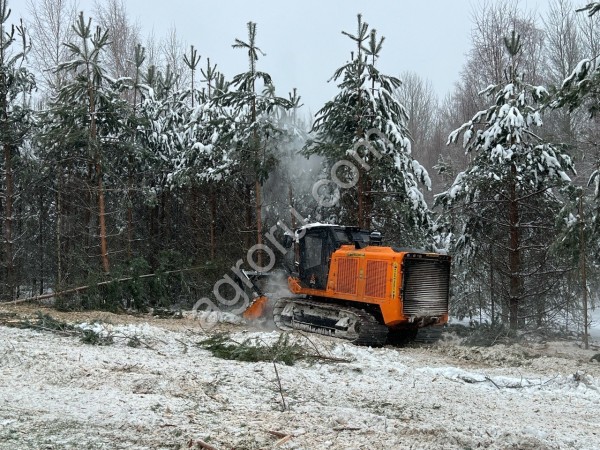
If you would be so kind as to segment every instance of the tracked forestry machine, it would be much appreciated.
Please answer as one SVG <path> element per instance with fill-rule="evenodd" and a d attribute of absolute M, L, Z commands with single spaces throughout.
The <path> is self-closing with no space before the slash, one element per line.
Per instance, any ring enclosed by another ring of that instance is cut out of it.
<path fill-rule="evenodd" d="M 451 258 L 447 255 L 381 246 L 381 234 L 353 227 L 332 225 L 312 224 L 296 230 L 294 236 L 286 236 L 284 247 L 293 248 L 294 260 L 288 278 L 289 295 L 275 299 L 272 305 L 266 295 L 260 294 L 243 314 L 247 318 L 259 318 L 272 313 L 275 324 L 282 330 L 295 329 L 343 338 L 360 345 L 378 346 L 414 340 L 428 341 L 435 339 L 448 319 L 448 302 Z"/>

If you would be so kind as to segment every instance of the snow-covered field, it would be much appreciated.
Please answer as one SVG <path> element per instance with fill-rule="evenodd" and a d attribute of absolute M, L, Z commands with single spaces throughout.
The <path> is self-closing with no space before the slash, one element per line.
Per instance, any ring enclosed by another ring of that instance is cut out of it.
<path fill-rule="evenodd" d="M 93 326 L 117 337 L 111 346 L 88 346 L 75 337 L 65 337 L 49 332 L 0 326 L 0 449 L 175 449 L 193 447 L 201 440 L 218 449 L 294 448 L 311 449 L 460 449 L 473 448 L 566 449 L 600 449 L 600 364 L 589 361 L 598 350 L 583 351 L 571 342 L 546 343 L 512 347 L 466 348 L 447 341 L 430 347 L 373 349 L 355 346 L 324 337 L 311 336 L 312 343 L 322 354 L 352 360 L 348 362 L 298 362 L 295 366 L 276 365 L 287 410 L 282 411 L 282 401 L 273 364 L 220 360 L 195 344 L 203 338 L 200 322 L 189 319 L 169 320 L 130 318 L 105 314 L 103 324 Z M 239 339 L 255 335 L 267 342 L 277 339 L 278 332 L 249 330 L 242 325 L 223 325 Z M 75 323 L 86 322 L 86 315 L 82 314 L 65 316 Z M 136 348 L 126 345 L 134 335 L 142 344 Z"/>

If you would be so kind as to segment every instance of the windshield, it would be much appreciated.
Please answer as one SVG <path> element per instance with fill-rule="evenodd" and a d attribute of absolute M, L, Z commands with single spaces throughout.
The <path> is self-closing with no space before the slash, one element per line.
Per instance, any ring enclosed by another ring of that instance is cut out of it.
<path fill-rule="evenodd" d="M 370 243 L 370 233 L 366 231 L 360 230 L 353 230 L 335 229 L 334 232 L 336 239 L 340 245 L 351 244 L 355 242 L 362 242 L 368 244 Z"/>

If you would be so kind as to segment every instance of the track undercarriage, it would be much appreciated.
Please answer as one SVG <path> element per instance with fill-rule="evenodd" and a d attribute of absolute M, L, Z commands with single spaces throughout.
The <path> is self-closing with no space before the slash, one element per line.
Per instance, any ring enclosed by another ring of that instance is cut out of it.
<path fill-rule="evenodd" d="M 355 344 L 377 347 L 389 344 L 397 345 L 413 342 L 431 343 L 436 341 L 440 338 L 442 327 L 432 327 L 404 329 L 390 329 L 378 321 L 374 315 L 364 310 L 338 304 L 303 298 L 285 297 L 277 300 L 273 309 L 273 316 L 276 326 L 283 330 L 298 330 L 330 336 L 347 340 Z"/>
<path fill-rule="evenodd" d="M 382 346 L 387 342 L 388 328 L 377 321 L 375 317 L 366 311 L 360 309 L 306 299 L 290 298 L 279 298 L 274 307 L 273 314 L 275 323 L 280 329 L 287 330 L 295 329 L 345 339 L 359 345 Z"/>

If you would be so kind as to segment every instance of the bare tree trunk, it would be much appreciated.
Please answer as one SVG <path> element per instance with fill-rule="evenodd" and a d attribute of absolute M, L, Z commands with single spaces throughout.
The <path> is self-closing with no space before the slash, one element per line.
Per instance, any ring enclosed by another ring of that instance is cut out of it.
<path fill-rule="evenodd" d="M 62 173 L 60 167 L 58 173 L 58 186 L 56 196 L 56 212 L 57 216 L 56 227 L 56 252 L 57 264 L 56 283 L 59 288 L 55 290 L 60 290 L 62 283 L 62 216 L 63 212 L 62 201 Z"/>
<path fill-rule="evenodd" d="M 38 221 L 39 231 L 38 241 L 39 245 L 39 274 L 40 284 L 39 295 L 43 294 L 44 288 L 45 266 L 45 260 L 44 237 L 44 229 L 43 225 L 46 220 L 46 215 L 47 214 L 43 213 L 44 207 L 44 203 L 43 194 L 41 191 L 39 194 L 39 217 Z"/>
<path fill-rule="evenodd" d="M 256 242 L 260 247 L 262 244 L 262 213 L 261 182 L 258 174 L 257 173 L 255 183 L 255 209 L 256 221 L 257 237 Z M 260 144 L 258 135 L 255 130 L 254 135 L 253 134 L 256 155 L 257 159 L 260 155 Z M 252 98 L 252 123 L 256 122 L 257 118 L 256 101 L 255 97 Z M 262 250 L 257 252 L 257 265 L 262 268 Z M 255 88 L 253 83 L 252 88 L 252 92 L 255 93 Z"/>
<path fill-rule="evenodd" d="M 245 184 L 244 196 L 245 214 L 245 222 L 246 230 L 244 242 L 245 246 L 245 251 L 247 251 L 251 246 L 252 217 L 251 194 L 251 185 Z"/>
<path fill-rule="evenodd" d="M 128 171 L 127 202 L 128 200 L 127 213 L 127 256 L 128 260 L 131 260 L 133 253 L 132 249 L 133 233 L 133 194 L 132 196 L 133 188 L 133 159 L 130 155 L 128 159 L 129 164 Z"/>
<path fill-rule="evenodd" d="M 105 273 L 110 273 L 110 267 L 108 254 L 107 239 L 105 215 L 105 204 L 104 191 L 102 177 L 102 171 L 100 162 L 97 162 L 96 167 L 98 182 L 98 192 L 99 222 L 100 243 L 102 267 Z"/>
<path fill-rule="evenodd" d="M 217 211 L 216 198 L 216 194 L 215 190 L 213 186 L 211 186 L 209 195 L 210 209 L 210 253 L 211 261 L 215 261 L 216 251 L 216 219 Z"/>
<path fill-rule="evenodd" d="M 371 192 L 372 190 L 372 185 L 370 176 L 366 173 L 365 176 L 364 203 L 364 228 L 370 231 L 371 227 L 372 214 L 373 206 L 373 200 Z"/>
<path fill-rule="evenodd" d="M 586 262 L 586 254 L 585 235 L 583 213 L 583 189 L 579 201 L 580 241 L 580 255 L 581 273 L 583 293 L 583 327 L 584 329 L 583 338 L 585 350 L 589 348 L 588 329 L 588 302 L 587 295 Z"/>
<path fill-rule="evenodd" d="M 293 190 L 291 182 L 288 189 L 289 207 L 290 207 L 291 223 L 290 221 L 291 226 L 291 228 L 293 231 L 296 227 L 295 216 L 293 212 L 294 207 L 293 204 Z"/>
<path fill-rule="evenodd" d="M 14 251 L 13 238 L 13 218 L 14 184 L 12 165 L 12 154 L 10 144 L 4 143 L 4 150 L 5 178 L 5 197 L 4 210 L 5 214 L 4 225 L 4 234 L 5 242 L 4 247 L 7 285 L 9 298 L 13 299 L 15 291 L 15 279 L 13 255 Z"/>
<path fill-rule="evenodd" d="M 101 262 L 104 273 L 109 273 L 110 267 L 108 253 L 106 225 L 105 201 L 103 183 L 103 175 L 100 151 L 98 147 L 97 136 L 97 130 L 95 104 L 95 98 L 93 92 L 93 88 L 90 84 L 88 87 L 89 111 L 91 121 L 90 126 L 90 138 L 91 142 L 94 147 L 95 169 L 97 180 L 97 187 L 98 191 L 97 195 L 98 205 L 98 220 L 100 244 Z M 88 78 L 90 75 L 88 68 Z"/>
<path fill-rule="evenodd" d="M 166 190 L 164 188 L 161 193 L 160 200 L 159 232 L 162 242 L 166 244 L 170 243 L 171 234 L 170 233 L 170 215 L 168 199 Z"/>
<path fill-rule="evenodd" d="M 258 179 L 255 184 L 256 198 L 256 202 L 255 206 L 256 210 L 256 215 L 257 237 L 257 245 L 262 246 L 262 198 L 261 185 Z M 257 252 L 257 265 L 262 268 L 262 250 Z"/>
<path fill-rule="evenodd" d="M 518 315 L 520 299 L 521 271 L 521 267 L 519 233 L 519 218 L 518 205 L 516 195 L 516 168 L 514 164 L 511 167 L 511 171 L 509 206 L 509 266 L 510 274 L 509 311 L 510 329 L 518 329 Z"/>
<path fill-rule="evenodd" d="M 490 249 L 490 263 L 489 261 L 490 267 L 490 291 L 491 313 L 491 324 L 494 325 L 495 323 L 495 310 L 494 287 L 494 277 L 493 256 L 493 252 L 491 248 Z"/>
<path fill-rule="evenodd" d="M 357 224 L 360 228 L 364 228 L 364 196 L 363 177 L 361 172 L 359 170 L 359 179 L 357 185 L 358 191 L 357 195 L 358 199 L 358 224 Z"/>
<path fill-rule="evenodd" d="M 14 297 L 14 284 L 13 239 L 13 199 L 14 191 L 12 165 L 12 151 L 8 136 L 2 136 L 3 143 L 4 161 L 5 190 L 4 195 L 4 220 L 3 224 L 4 238 L 4 257 L 7 287 L 7 297 L 12 300 Z M 3 70 L 0 74 L 0 119 L 2 126 L 2 133 L 5 134 L 8 130 L 8 95 L 7 74 Z M 6 64 L 5 45 L 4 37 L 11 38 L 10 34 L 6 33 L 3 27 L 5 17 L 1 17 L 2 23 L 0 39 L 0 64 Z M 5 1 L 2 6 L 2 14 L 4 15 L 6 8 Z"/>

